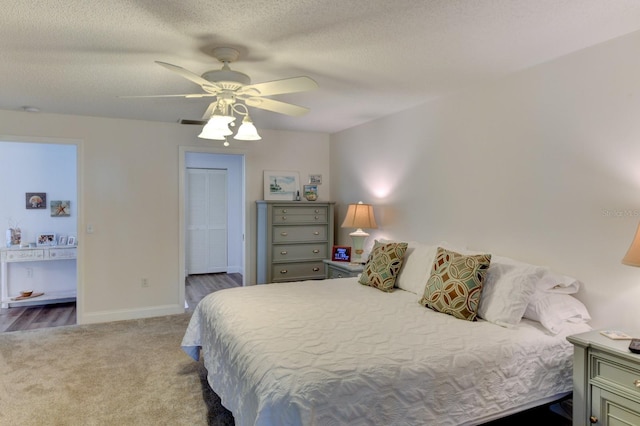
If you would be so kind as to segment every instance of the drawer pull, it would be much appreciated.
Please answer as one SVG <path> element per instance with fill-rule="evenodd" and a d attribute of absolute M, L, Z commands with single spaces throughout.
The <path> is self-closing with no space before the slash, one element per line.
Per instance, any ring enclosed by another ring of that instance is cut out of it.
<path fill-rule="evenodd" d="M 289 234 L 286 232 L 281 232 L 280 236 L 281 235 L 282 236 L 286 236 Z"/>
<path fill-rule="evenodd" d="M 313 234 L 317 236 L 318 235 L 321 233 L 319 231 L 315 231 Z"/>
<path fill-rule="evenodd" d="M 319 213 L 320 211 L 317 209 L 315 209 L 315 213 Z"/>
<path fill-rule="evenodd" d="M 640 379 L 636 379 L 634 382 L 635 387 L 640 388 Z"/>
<path fill-rule="evenodd" d="M 594 416 L 590 416 L 589 421 L 590 419 L 590 423 L 594 424 L 598 422 L 598 418 Z"/>
<path fill-rule="evenodd" d="M 279 273 L 283 274 L 287 274 L 288 272 L 288 270 L 284 269 L 279 271 L 281 272 Z"/>
<path fill-rule="evenodd" d="M 284 214 L 285 214 L 289 211 L 287 209 L 283 209 L 282 212 Z"/>
<path fill-rule="evenodd" d="M 287 217 L 286 216 L 282 216 L 282 220 L 285 221 L 287 220 Z"/>
<path fill-rule="evenodd" d="M 287 255 L 288 253 L 288 252 L 284 250 L 279 253 L 282 255 Z"/>
<path fill-rule="evenodd" d="M 315 254 L 317 254 L 321 251 L 318 249 L 314 249 L 313 252 Z M 637 384 L 636 386 L 640 386 L 640 385 Z"/>
<path fill-rule="evenodd" d="M 313 270 L 315 272 L 319 272 L 320 268 L 316 267 L 314 267 Z"/>
<path fill-rule="evenodd" d="M 314 219 L 317 220 L 319 219 L 319 216 L 315 216 Z"/>
<path fill-rule="evenodd" d="M 337 274 L 336 278 L 337 277 L 338 278 L 343 278 L 342 274 L 341 273 Z"/>

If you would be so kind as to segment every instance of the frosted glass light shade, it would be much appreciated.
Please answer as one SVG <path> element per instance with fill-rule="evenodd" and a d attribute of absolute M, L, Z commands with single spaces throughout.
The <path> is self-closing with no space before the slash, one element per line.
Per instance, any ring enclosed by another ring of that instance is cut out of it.
<path fill-rule="evenodd" d="M 640 266 L 640 224 L 637 229 L 633 240 L 626 254 L 622 260 L 623 264 L 631 266 Z"/>
<path fill-rule="evenodd" d="M 242 123 L 233 139 L 242 140 L 260 140 L 261 136 L 259 135 L 255 126 L 249 118 L 248 116 L 245 116 Z"/>
<path fill-rule="evenodd" d="M 231 116 L 213 115 L 209 120 L 202 130 L 198 137 L 206 139 L 225 140 L 225 136 L 231 135 L 233 133 L 229 128 L 229 124 L 235 120 L 235 117 Z"/>

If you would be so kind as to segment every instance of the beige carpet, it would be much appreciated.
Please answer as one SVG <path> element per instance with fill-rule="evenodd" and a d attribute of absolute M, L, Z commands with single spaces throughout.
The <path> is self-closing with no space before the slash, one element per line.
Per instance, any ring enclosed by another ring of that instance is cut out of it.
<path fill-rule="evenodd" d="M 180 348 L 180 343 L 188 322 L 188 314 L 164 317 L 81 326 L 71 326 L 0 334 L 0 424 L 19 425 L 233 425 L 233 417 L 220 405 L 219 398 L 208 387 L 204 367 L 187 356 Z"/>

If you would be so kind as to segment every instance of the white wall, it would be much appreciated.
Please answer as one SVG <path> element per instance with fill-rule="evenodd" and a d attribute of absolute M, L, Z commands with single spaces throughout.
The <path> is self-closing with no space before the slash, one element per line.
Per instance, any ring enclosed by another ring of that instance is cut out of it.
<path fill-rule="evenodd" d="M 577 277 L 585 284 L 579 295 L 594 316 L 593 325 L 640 330 L 636 304 L 640 297 L 640 269 L 620 264 L 640 220 L 640 51 L 639 32 L 518 73 L 486 87 L 438 100 L 393 116 L 338 133 L 331 136 L 331 162 L 332 190 L 341 220 L 348 204 L 359 200 L 374 203 L 380 228 L 373 231 L 369 243 L 377 236 L 433 242 L 445 241 L 548 266 L 556 271 Z M 349 244 L 348 230 L 340 230 L 339 242 Z"/>
<path fill-rule="evenodd" d="M 179 175 L 178 171 L 180 146 L 202 147 L 221 146 L 220 141 L 205 141 L 197 138 L 200 127 L 176 124 L 11 111 L 0 111 L 0 140 L 78 139 L 79 173 L 78 218 L 80 222 L 78 270 L 78 320 L 82 323 L 114 320 L 182 312 L 184 307 L 179 288 L 184 285 L 179 273 Z M 262 199 L 262 172 L 266 169 L 298 170 L 303 177 L 309 174 L 323 174 L 329 187 L 329 136 L 324 134 L 262 130 L 257 122 L 264 140 L 253 142 L 232 141 L 232 147 L 245 149 L 247 229 L 246 267 L 249 285 L 255 283 L 255 200 Z M 143 277 L 148 279 L 149 288 L 141 288 L 140 282 Z M 93 225 L 94 233 L 86 234 L 86 226 Z"/>

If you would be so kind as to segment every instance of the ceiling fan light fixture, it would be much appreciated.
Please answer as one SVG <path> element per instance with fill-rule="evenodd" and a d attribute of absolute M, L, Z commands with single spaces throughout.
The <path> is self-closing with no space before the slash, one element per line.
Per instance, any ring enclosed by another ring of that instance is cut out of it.
<path fill-rule="evenodd" d="M 238 140 L 262 140 L 261 136 L 259 135 L 255 126 L 250 119 L 249 115 L 245 115 L 241 124 L 234 138 Z"/>
<path fill-rule="evenodd" d="M 235 116 L 230 116 L 216 115 L 214 114 L 203 128 L 201 133 L 197 136 L 204 139 L 225 140 L 227 135 L 231 135 L 233 132 L 229 129 L 229 125 L 235 120 Z"/>

